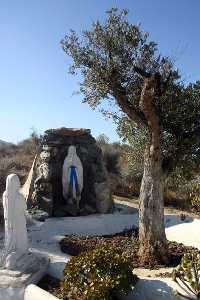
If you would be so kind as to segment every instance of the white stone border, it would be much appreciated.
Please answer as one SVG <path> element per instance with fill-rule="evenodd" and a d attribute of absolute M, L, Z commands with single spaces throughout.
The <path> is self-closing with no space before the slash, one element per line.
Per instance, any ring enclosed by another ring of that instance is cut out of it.
<path fill-rule="evenodd" d="M 57 300 L 59 299 L 46 291 L 33 284 L 30 284 L 30 286 L 29 284 L 25 290 L 24 296 L 24 300 Z"/>

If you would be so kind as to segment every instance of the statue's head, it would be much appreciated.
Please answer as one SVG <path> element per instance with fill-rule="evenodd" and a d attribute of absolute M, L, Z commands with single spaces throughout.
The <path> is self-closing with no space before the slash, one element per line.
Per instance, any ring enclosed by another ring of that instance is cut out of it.
<path fill-rule="evenodd" d="M 15 192 L 19 191 L 20 187 L 20 182 L 19 177 L 15 174 L 11 174 L 7 176 L 6 183 L 6 191 L 12 190 L 13 192 L 17 191 Z"/>
<path fill-rule="evenodd" d="M 69 156 L 73 156 L 76 155 L 76 147 L 72 145 L 70 147 L 69 145 L 68 154 Z"/>

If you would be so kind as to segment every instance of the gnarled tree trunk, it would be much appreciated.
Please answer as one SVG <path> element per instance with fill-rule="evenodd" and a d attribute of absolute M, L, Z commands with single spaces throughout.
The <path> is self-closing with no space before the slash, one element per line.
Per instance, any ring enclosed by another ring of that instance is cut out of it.
<path fill-rule="evenodd" d="M 149 78 L 145 78 L 144 86 L 142 91 L 140 103 L 140 107 L 144 114 L 148 122 L 149 138 L 144 155 L 144 170 L 140 193 L 139 220 L 139 232 L 140 248 L 139 252 L 141 261 L 142 263 L 167 262 L 167 244 L 165 232 L 164 221 L 163 187 L 161 159 L 161 150 L 160 131 L 159 120 L 155 111 L 153 103 L 155 97 L 155 93 L 157 85 L 157 80 L 154 75 Z"/>
<path fill-rule="evenodd" d="M 139 251 L 141 263 L 147 263 L 152 264 L 155 262 L 166 263 L 168 259 L 167 242 L 165 233 L 164 220 L 163 189 L 162 167 L 161 148 L 161 139 L 159 119 L 155 110 L 154 103 L 156 96 L 161 93 L 161 77 L 159 73 L 153 74 L 153 75 L 145 72 L 141 69 L 136 67 L 135 70 L 144 78 L 144 82 L 139 105 L 139 109 L 136 110 L 127 97 L 124 87 L 118 84 L 117 79 L 113 76 L 112 86 L 113 94 L 124 113 L 128 115 L 130 119 L 137 123 L 140 126 L 147 128 L 149 133 L 149 137 L 144 156 L 144 170 L 140 194 L 139 221 L 139 231 L 140 249 Z"/>
<path fill-rule="evenodd" d="M 154 263 L 155 261 L 160 262 L 167 262 L 167 246 L 164 223 L 164 216 L 163 193 L 163 188 L 162 175 L 160 153 L 159 149 L 156 150 L 157 153 L 152 153 L 153 144 L 147 146 L 145 151 L 144 158 L 144 172 L 141 186 L 140 195 L 139 218 L 139 229 L 140 251 L 139 250 L 140 258 L 142 263 Z"/>

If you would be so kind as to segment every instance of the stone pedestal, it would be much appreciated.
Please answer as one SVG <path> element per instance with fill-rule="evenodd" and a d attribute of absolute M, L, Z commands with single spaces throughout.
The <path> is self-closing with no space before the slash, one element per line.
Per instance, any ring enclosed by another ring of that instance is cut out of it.
<path fill-rule="evenodd" d="M 16 266 L 15 270 L 1 269 L 0 270 L 0 289 L 11 288 L 22 288 L 32 283 L 38 283 L 42 277 L 46 274 L 49 263 L 49 259 L 37 253 L 32 252 L 28 252 L 25 256 L 23 256 L 21 260 L 18 261 L 18 266 Z"/>
<path fill-rule="evenodd" d="M 61 128 L 59 129 L 50 129 L 45 132 L 41 146 L 40 152 L 37 156 L 33 168 L 32 180 L 29 179 L 30 192 L 28 193 L 28 207 L 33 213 L 39 210 L 45 211 L 50 216 L 59 216 L 61 217 L 69 215 L 86 215 L 94 213 L 112 213 L 113 205 L 106 169 L 104 165 L 101 149 L 97 145 L 95 140 L 92 136 L 89 129 L 79 129 Z M 73 145 L 76 147 L 77 154 L 80 159 L 83 166 L 83 188 L 80 201 L 79 209 L 66 201 L 63 197 L 62 175 L 62 171 L 64 160 L 68 153 L 69 146 Z"/>

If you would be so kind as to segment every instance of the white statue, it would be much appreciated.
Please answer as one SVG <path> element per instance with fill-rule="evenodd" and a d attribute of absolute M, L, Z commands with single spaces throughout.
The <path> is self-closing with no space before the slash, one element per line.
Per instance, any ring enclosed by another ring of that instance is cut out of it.
<path fill-rule="evenodd" d="M 28 242 L 26 224 L 26 216 L 25 218 L 26 204 L 25 199 L 19 191 L 20 187 L 20 182 L 18 176 L 14 174 L 12 174 L 7 177 L 6 184 L 6 189 L 3 195 L 4 218 L 5 224 L 5 247 L 4 252 L 3 267 L 7 269 L 15 269 L 16 264 L 18 260 L 28 252 Z"/>
<path fill-rule="evenodd" d="M 63 187 L 63 195 L 64 199 L 66 199 L 68 203 L 72 204 L 74 201 L 78 210 L 79 206 L 79 203 L 81 198 L 81 194 L 83 187 L 83 167 L 80 158 L 77 156 L 76 151 L 76 147 L 74 146 L 70 146 L 68 150 L 68 154 L 64 160 L 63 169 L 62 181 Z"/>

